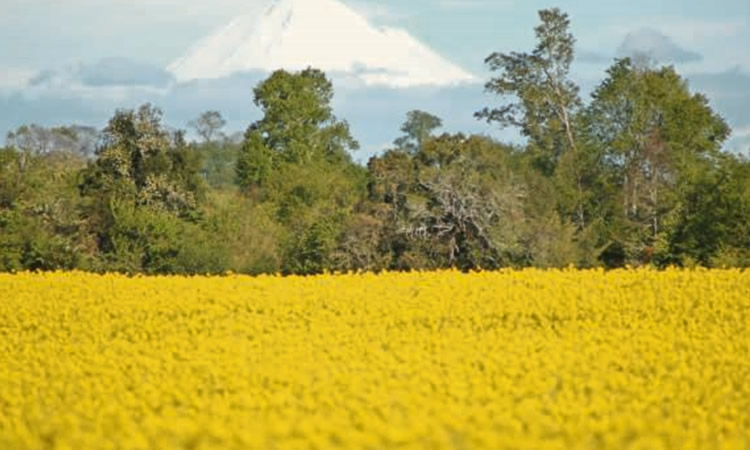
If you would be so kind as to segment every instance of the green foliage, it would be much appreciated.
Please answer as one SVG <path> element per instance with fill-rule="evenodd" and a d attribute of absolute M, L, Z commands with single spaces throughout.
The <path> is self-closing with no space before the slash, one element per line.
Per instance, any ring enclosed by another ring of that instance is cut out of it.
<path fill-rule="evenodd" d="M 539 11 L 540 24 L 535 28 L 536 45 L 532 53 L 493 53 L 485 61 L 493 72 L 499 73 L 486 84 L 486 90 L 499 96 L 506 101 L 500 107 L 486 108 L 476 113 L 476 117 L 501 126 L 517 128 L 527 140 L 525 151 L 534 167 L 546 176 L 555 178 L 558 203 L 553 206 L 562 216 L 562 222 L 573 221 L 580 236 L 590 236 L 593 218 L 605 212 L 597 202 L 597 190 L 604 188 L 598 150 L 583 143 L 580 116 L 583 104 L 579 96 L 579 88 L 570 78 L 570 70 L 574 57 L 575 38 L 570 31 L 570 20 L 568 15 L 556 8 Z"/>
<path fill-rule="evenodd" d="M 705 96 L 690 93 L 686 82 L 671 67 L 655 68 L 635 66 L 630 59 L 618 60 L 609 70 L 608 77 L 593 93 L 593 100 L 586 112 L 587 136 L 590 144 L 603 155 L 610 181 L 616 188 L 620 222 L 613 237 L 628 263 L 635 264 L 654 262 L 658 264 L 679 263 L 679 257 L 670 250 L 678 247 L 676 229 L 682 227 L 680 223 L 689 199 L 701 185 L 714 177 L 722 143 L 728 138 L 729 129 L 723 119 L 712 111 Z M 704 254 L 699 260 L 708 262 Z"/>
<path fill-rule="evenodd" d="M 172 273 L 219 272 L 226 269 L 228 257 L 224 246 L 201 228 L 199 208 L 205 189 L 199 174 L 202 163 L 199 153 L 184 141 L 182 133 L 171 133 L 161 124 L 162 112 L 150 105 L 144 105 L 136 111 L 118 110 L 105 129 L 103 143 L 97 152 L 97 158 L 81 172 L 79 187 L 84 200 L 79 210 L 87 217 L 88 231 L 96 238 L 99 270 L 112 270 L 125 272 Z"/>
<path fill-rule="evenodd" d="M 5 210 L 0 210 L 0 271 L 43 270 L 85 268 L 82 256 L 73 246 L 71 241 L 68 237 L 45 225 L 43 221 L 34 216 L 28 215 L 21 211 Z"/>
<path fill-rule="evenodd" d="M 688 260 L 704 266 L 723 267 L 748 267 L 750 262 L 750 163 L 745 159 L 727 154 L 721 157 L 719 163 L 712 170 L 704 172 L 702 178 L 693 182 L 682 200 L 668 244 L 668 250 L 675 260 L 682 263 Z"/>
<path fill-rule="evenodd" d="M 82 231 L 82 225 L 76 213 L 78 197 L 74 182 L 76 172 L 82 166 L 82 162 L 68 154 L 57 154 L 53 152 L 43 154 L 22 152 L 12 148 L 0 149 L 0 271 L 88 268 L 90 259 L 86 237 Z"/>
<path fill-rule="evenodd" d="M 277 71 L 255 88 L 255 102 L 264 113 L 264 117 L 249 127 L 236 166 L 237 183 L 250 199 L 272 213 L 274 219 L 283 229 L 283 236 L 279 241 L 280 269 L 287 273 L 319 273 L 332 265 L 332 256 L 344 224 L 364 192 L 363 171 L 352 163 L 349 151 L 357 148 L 358 144 L 350 135 L 348 125 L 334 117 L 330 103 L 333 96 L 332 86 L 323 73 L 313 68 L 297 73 Z"/>
<path fill-rule="evenodd" d="M 24 182 L 23 173 L 22 154 L 13 148 L 0 148 L 0 208 L 9 208 L 13 206 L 28 188 Z"/>
<path fill-rule="evenodd" d="M 298 73 L 290 73 L 283 70 L 277 71 L 255 88 L 255 103 L 264 114 L 262 119 L 252 124 L 247 130 L 237 167 L 237 183 L 246 190 L 263 185 L 273 171 L 286 164 L 305 164 L 320 158 L 339 163 L 350 162 L 349 151 L 357 149 L 359 144 L 350 136 L 348 124 L 344 121 L 339 121 L 333 114 L 330 103 L 333 97 L 332 84 L 320 70 L 310 68 Z"/>
<path fill-rule="evenodd" d="M 202 138 L 204 143 L 208 143 L 215 142 L 216 139 L 222 137 L 221 129 L 226 125 L 226 122 L 219 111 L 205 111 L 197 118 L 189 123 L 188 126 L 194 129 L 198 135 Z"/>
<path fill-rule="evenodd" d="M 283 259 L 282 270 L 287 273 L 319 273 L 330 266 L 339 236 L 343 231 L 344 225 L 365 193 L 365 176 L 361 169 L 353 165 L 342 166 L 323 159 L 305 164 L 289 164 L 270 181 L 264 193 L 264 203 L 274 210 L 274 219 L 285 229 L 285 236 L 281 243 Z"/>
<path fill-rule="evenodd" d="M 148 208 L 134 206 L 133 203 L 113 201 L 109 208 L 111 226 L 101 235 L 100 240 L 104 269 L 130 273 L 166 274 L 221 273 L 228 270 L 228 248 L 212 234 L 204 230 L 198 225 L 182 220 L 167 212 Z"/>
<path fill-rule="evenodd" d="M 442 119 L 429 113 L 417 110 L 414 110 L 407 113 L 407 119 L 400 129 L 405 134 L 394 141 L 394 145 L 398 148 L 409 152 L 414 153 L 421 149 L 425 141 L 432 135 L 434 131 L 442 126 Z"/>
<path fill-rule="evenodd" d="M 558 159 L 568 150 L 576 149 L 576 139 L 574 125 L 574 117 L 581 105 L 578 86 L 569 79 L 570 66 L 573 60 L 575 39 L 569 31 L 570 21 L 568 15 L 556 8 L 539 11 L 541 23 L 535 29 L 537 44 L 532 53 L 494 53 L 485 60 L 491 71 L 499 73 L 485 85 L 486 90 L 503 98 L 513 100 L 495 108 L 485 108 L 477 113 L 476 117 L 504 127 L 516 127 L 529 141 L 528 151 L 534 154 L 536 164 L 547 174 L 554 172 Z"/>
<path fill-rule="evenodd" d="M 332 265 L 330 257 L 334 250 L 337 238 L 340 232 L 340 226 L 337 220 L 333 219 L 322 218 L 308 226 L 299 234 L 292 234 L 286 242 L 287 247 L 285 250 L 283 271 L 286 273 L 308 275 L 321 273 Z"/>
<path fill-rule="evenodd" d="M 235 185 L 237 164 L 240 152 L 240 144 L 225 140 L 220 142 L 211 141 L 195 145 L 194 150 L 200 157 L 203 162 L 200 172 L 201 177 L 210 188 L 222 190 L 230 189 Z"/>
<path fill-rule="evenodd" d="M 249 193 L 256 191 L 257 189 L 262 188 L 273 172 L 277 168 L 277 163 L 273 151 L 265 145 L 261 134 L 253 131 L 246 134 L 246 139 L 241 148 L 236 165 L 236 182 L 240 188 Z"/>
<path fill-rule="evenodd" d="M 205 215 L 206 229 L 218 241 L 230 249 L 228 257 L 229 269 L 235 272 L 252 274 L 277 273 L 281 271 L 282 259 L 280 249 L 285 233 L 284 227 L 279 224 L 272 209 L 273 204 L 257 204 L 245 197 L 233 192 L 214 191 L 211 195 Z"/>
<path fill-rule="evenodd" d="M 519 257 L 519 226 L 522 220 L 522 199 L 525 194 L 525 187 L 516 181 L 508 169 L 509 161 L 512 157 L 508 149 L 481 136 L 445 135 L 435 138 L 428 138 L 414 153 L 395 150 L 370 160 L 371 181 L 368 188 L 370 201 L 382 204 L 373 209 L 373 213 L 383 225 L 380 249 L 389 255 L 388 268 L 396 269 L 413 268 L 455 267 L 466 269 L 481 267 L 492 268 L 517 264 Z"/>
<path fill-rule="evenodd" d="M 99 199 L 105 204 L 114 199 L 128 201 L 135 205 L 146 206 L 180 215 L 186 215 L 195 211 L 202 194 L 203 184 L 199 176 L 201 162 L 198 154 L 186 144 L 181 133 L 170 134 L 161 123 L 162 112 L 148 104 L 140 107 L 137 111 L 127 110 L 118 110 L 104 131 L 104 144 L 97 152 L 97 159 L 82 173 L 81 193 L 86 196 Z"/>
<path fill-rule="evenodd" d="M 567 213 L 560 213 L 560 205 L 566 201 L 569 194 L 557 179 L 546 176 L 539 172 L 530 154 L 522 154 L 513 170 L 526 186 L 528 194 L 523 200 L 524 230 L 522 237 L 523 256 L 520 263 L 525 266 L 542 267 L 566 267 L 570 265 L 581 267 L 593 267 L 599 265 L 598 258 L 601 251 L 598 247 L 598 240 L 606 237 L 599 233 L 602 225 L 597 221 L 593 221 L 582 231 Z"/>
<path fill-rule="evenodd" d="M 255 102 L 264 116 L 249 126 L 241 143 L 222 134 L 226 123 L 220 113 L 209 110 L 190 123 L 202 142 L 187 143 L 181 131 L 171 132 L 163 125 L 161 111 L 149 105 L 116 112 L 103 132 L 80 126 L 48 128 L 37 125 L 22 126 L 8 135 L 9 148 L 0 149 L 0 271 L 74 269 L 156 274 L 239 273 L 317 274 L 325 271 L 434 269 L 453 267 L 465 270 L 511 267 L 618 267 L 626 265 L 750 266 L 750 161 L 721 151 L 730 129 L 710 107 L 706 97 L 691 92 L 675 69 L 617 59 L 587 105 L 569 76 L 575 43 L 568 16 L 557 9 L 542 10 L 532 53 L 495 53 L 485 60 L 495 75 L 485 86 L 505 103 L 479 111 L 476 117 L 504 127 L 516 127 L 527 140 L 522 146 L 504 145 L 485 136 L 435 135 L 443 120 L 419 109 L 409 112 L 392 149 L 371 158 L 365 168 L 353 162 L 349 152 L 358 148 L 346 122 L 334 117 L 332 84 L 321 71 L 311 68 L 293 74 L 279 69 L 254 89 Z"/>

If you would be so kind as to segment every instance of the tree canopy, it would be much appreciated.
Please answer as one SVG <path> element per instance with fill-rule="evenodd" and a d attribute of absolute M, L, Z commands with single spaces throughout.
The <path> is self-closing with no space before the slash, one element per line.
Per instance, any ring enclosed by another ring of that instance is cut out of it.
<path fill-rule="evenodd" d="M 557 9 L 540 10 L 535 45 L 529 52 L 493 52 L 485 61 L 493 75 L 486 85 L 489 105 L 475 114 L 478 119 L 519 131 L 523 142 L 500 142 L 487 136 L 441 132 L 443 119 L 419 108 L 408 111 L 391 147 L 372 155 L 364 166 L 351 157 L 359 147 L 345 120 L 338 119 L 332 105 L 334 85 L 321 70 L 275 71 L 252 90 L 261 117 L 235 136 L 225 133 L 227 122 L 219 111 L 206 111 L 188 124 L 198 142 L 190 142 L 185 132 L 166 127 L 161 109 L 148 104 L 134 110 L 116 110 L 103 130 L 77 125 L 51 127 L 24 125 L 10 133 L 0 153 L 0 271 L 75 269 L 137 273 L 251 273 L 317 274 L 325 271 L 457 269 L 469 270 L 511 267 L 581 267 L 664 266 L 750 267 L 750 160 L 723 149 L 731 130 L 703 94 L 694 92 L 674 67 L 625 58 L 615 60 L 589 98 L 583 98 L 570 74 L 576 48 L 569 15 Z"/>

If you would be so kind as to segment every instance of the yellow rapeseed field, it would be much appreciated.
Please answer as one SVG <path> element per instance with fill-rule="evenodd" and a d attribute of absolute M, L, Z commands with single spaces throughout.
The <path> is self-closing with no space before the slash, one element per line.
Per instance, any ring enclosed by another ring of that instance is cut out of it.
<path fill-rule="evenodd" d="M 549 271 L 528 270 L 469 274 L 454 272 L 310 277 L 135 277 L 73 273 L 0 275 L 0 449 L 295 448 L 520 448 L 628 448 L 659 449 L 750 448 L 750 272 L 697 270 Z"/>

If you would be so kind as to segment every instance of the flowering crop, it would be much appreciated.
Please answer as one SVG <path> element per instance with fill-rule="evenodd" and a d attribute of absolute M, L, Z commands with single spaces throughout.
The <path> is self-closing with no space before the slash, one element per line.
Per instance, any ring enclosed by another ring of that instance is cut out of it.
<path fill-rule="evenodd" d="M 750 448 L 750 273 L 738 271 L 528 271 L 466 274 L 454 272 L 309 277 L 135 277 L 73 273 L 0 275 L 0 449 L 279 448 Z"/>

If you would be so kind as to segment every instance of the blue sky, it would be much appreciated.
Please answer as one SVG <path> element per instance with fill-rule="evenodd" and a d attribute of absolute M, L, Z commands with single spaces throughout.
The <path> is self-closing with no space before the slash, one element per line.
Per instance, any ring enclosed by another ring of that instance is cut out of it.
<path fill-rule="evenodd" d="M 23 122 L 60 123 L 76 121 L 103 125 L 114 106 L 129 106 L 155 97 L 160 99 L 174 126 L 183 126 L 187 119 L 169 108 L 180 109 L 185 115 L 203 108 L 225 109 L 231 124 L 240 130 L 254 118 L 248 107 L 230 104 L 231 95 L 213 85 L 203 92 L 192 91 L 187 99 L 165 99 L 156 80 L 151 87 L 127 88 L 134 79 L 158 80 L 161 69 L 201 38 L 254 6 L 253 0 L 0 0 L 0 134 Z M 514 0 L 345 0 L 380 26 L 400 26 L 449 59 L 485 80 L 484 58 L 493 51 L 529 50 L 534 44 L 533 30 L 539 9 L 556 5 L 571 15 L 579 56 L 574 75 L 586 92 L 598 82 L 613 57 L 626 53 L 632 46 L 649 46 L 691 80 L 692 87 L 705 92 L 736 130 L 735 146 L 750 145 L 750 2 L 743 0 L 700 1 L 696 0 L 560 1 L 556 3 Z M 442 103 L 432 98 L 430 92 L 414 93 L 414 107 L 430 107 L 443 113 L 449 128 L 483 132 L 486 127 L 472 122 L 470 109 L 490 99 L 481 96 L 481 85 L 471 100 L 446 94 Z M 41 92 L 33 87 L 67 66 L 91 83 L 109 87 L 96 92 L 68 89 L 62 80 Z M 366 130 L 362 124 L 353 127 L 367 137 L 362 139 L 369 148 L 380 145 L 375 136 L 386 133 L 386 125 L 394 129 L 380 139 L 385 143 L 399 130 L 389 121 L 382 121 L 380 130 Z M 367 123 L 367 113 L 339 98 L 340 116 L 352 115 Z M 398 104 L 393 106 L 398 114 L 412 105 Z M 114 72 L 120 77 L 114 80 L 106 77 Z M 232 85 L 242 90 L 242 79 Z"/>

